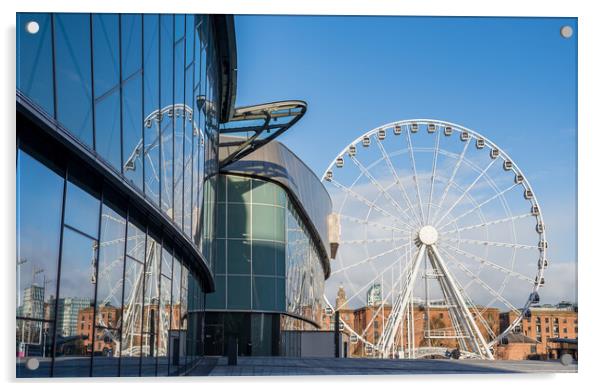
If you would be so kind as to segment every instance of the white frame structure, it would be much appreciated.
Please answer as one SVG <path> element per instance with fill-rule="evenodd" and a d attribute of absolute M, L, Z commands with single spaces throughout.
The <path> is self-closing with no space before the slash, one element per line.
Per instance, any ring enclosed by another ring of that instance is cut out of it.
<path fill-rule="evenodd" d="M 438 282 L 454 331 L 429 334 L 428 338 L 448 338 L 456 340 L 462 358 L 494 359 L 493 352 L 498 343 L 519 324 L 524 316 L 530 316 L 529 306 L 539 301 L 538 291 L 544 282 L 543 275 L 548 263 L 546 233 L 541 207 L 526 177 L 515 162 L 499 146 L 475 131 L 453 123 L 431 119 L 412 119 L 389 123 L 375 128 L 352 141 L 332 161 L 322 176 L 323 183 L 343 195 L 344 199 L 353 199 L 369 209 L 364 219 L 345 214 L 343 202 L 338 212 L 342 231 L 349 225 L 363 224 L 390 234 L 401 234 L 408 239 L 401 245 L 385 235 L 381 238 L 366 237 L 340 241 L 339 258 L 342 246 L 368 246 L 373 243 L 395 242 L 391 249 L 339 268 L 333 268 L 331 277 L 375 261 L 382 256 L 403 253 L 398 260 L 386 267 L 375 266 L 376 273 L 365 286 L 351 285 L 352 295 L 336 309 L 324 295 L 327 307 L 332 311 L 340 310 L 368 287 L 381 281 L 385 273 L 395 276 L 386 295 L 363 331 L 356 330 L 342 319 L 344 330 L 365 347 L 364 351 L 381 358 L 414 358 L 445 354 L 447 349 L 443 347 L 415 347 L 413 304 L 419 299 L 414 297 L 414 289 L 422 264 L 426 268 L 422 278 L 431 278 Z M 491 302 L 503 303 L 515 316 L 505 329 L 495 333 L 482 316 L 483 312 L 473 302 L 448 267 L 450 263 L 466 275 L 469 280 L 494 298 Z M 431 191 L 420 190 L 420 183 L 412 140 L 418 132 L 428 132 L 434 139 L 434 145 L 425 152 L 432 153 L 432 167 L 429 180 Z M 502 266 L 488 259 L 460 248 L 460 244 L 470 244 L 486 248 L 499 247 L 509 248 L 512 253 L 510 267 Z M 405 152 L 409 157 L 408 172 L 403 180 L 385 147 L 388 139 L 405 140 Z M 502 293 L 510 278 L 527 285 L 530 293 L 522 307 L 513 305 Z M 505 193 L 517 187 L 522 187 L 525 201 L 531 204 L 531 213 L 513 215 L 510 211 Z M 537 276 L 531 278 L 514 269 L 517 253 L 524 250 L 538 251 L 540 259 L 532 259 Z M 537 245 L 521 244 L 515 226 L 516 220 L 534 216 L 537 221 L 532 239 L 538 238 Z M 440 194 L 434 192 L 437 163 L 442 155 L 456 162 Z M 466 262 L 477 262 L 490 273 L 501 273 L 501 287 L 491 287 L 466 266 Z M 486 171 L 498 163 L 507 172 L 514 175 L 514 184 L 502 190 Z M 471 144 L 489 154 L 491 161 L 482 168 L 464 157 Z M 489 227 L 501 223 L 509 223 L 514 241 L 498 241 L 490 236 Z M 347 161 L 358 172 L 353 184 L 345 185 L 337 181 L 337 173 Z M 506 217 L 486 220 L 482 207 L 494 200 L 500 202 Z M 469 165 L 478 175 L 469 185 L 462 187 L 454 181 L 459 170 Z M 495 194 L 484 201 L 477 201 L 470 193 L 479 181 L 485 182 Z M 458 143 L 464 143 L 461 153 L 454 153 L 440 147 L 441 137 L 456 137 Z M 364 164 L 361 160 L 361 151 L 366 148 L 377 148 L 382 155 L 376 163 Z M 365 334 L 377 318 L 382 319 L 383 331 L 377 340 L 370 342 Z M 464 238 L 461 233 L 476 227 L 486 229 L 487 240 Z M 478 215 L 481 222 L 476 225 L 459 227 L 457 221 L 471 213 Z M 373 169 L 377 163 L 385 163 L 388 169 L 387 181 L 378 180 Z M 468 211 L 456 216 L 453 211 L 462 200 L 473 204 Z M 381 223 L 370 218 L 372 213 L 396 220 L 396 226 Z M 451 207 L 442 208 L 452 188 L 462 195 L 452 200 Z M 353 188 L 360 178 L 369 181 L 370 191 Z M 428 283 L 425 283 L 427 294 L 424 302 L 427 316 L 430 303 L 428 296 Z M 383 309 L 386 301 L 390 301 L 390 312 L 386 317 Z M 399 196 L 393 196 L 390 191 L 395 186 Z M 430 264 L 432 275 L 427 275 L 426 264 Z"/>

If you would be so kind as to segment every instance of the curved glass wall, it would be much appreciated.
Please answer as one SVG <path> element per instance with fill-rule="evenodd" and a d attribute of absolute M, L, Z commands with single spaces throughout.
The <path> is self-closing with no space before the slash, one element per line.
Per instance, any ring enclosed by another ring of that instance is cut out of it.
<path fill-rule="evenodd" d="M 113 169 L 174 222 L 184 235 L 194 242 L 210 262 L 214 228 L 215 181 L 212 177 L 217 169 L 217 130 L 219 107 L 218 68 L 213 20 L 206 15 L 137 14 L 19 13 L 17 17 L 17 89 L 48 115 L 57 121 L 80 142 Z M 25 28 L 30 23 L 37 23 L 38 32 Z M 203 190 L 203 182 L 208 182 L 208 188 Z"/>
<path fill-rule="evenodd" d="M 188 314 L 189 303 L 194 305 L 196 313 L 203 311 L 202 290 L 199 277 L 191 270 L 189 261 L 155 228 L 130 204 L 113 193 L 111 188 L 100 185 L 102 181 L 77 166 L 46 160 L 28 148 L 18 149 L 17 182 L 17 329 L 16 335 L 17 377 L 80 376 L 153 376 L 179 373 L 191 365 L 200 354 L 198 330 L 194 330 L 194 337 L 186 344 L 192 319 L 196 328 L 199 324 L 198 317 Z M 37 370 L 26 369 L 25 362 L 34 356 L 41 365 Z"/>
<path fill-rule="evenodd" d="M 230 175 L 220 175 L 218 181 L 218 220 L 216 238 L 217 256 L 214 265 L 216 292 L 207 296 L 207 309 L 283 313 L 317 322 L 320 318 L 320 305 L 324 287 L 324 272 L 315 245 L 284 190 L 274 183 L 252 178 Z"/>

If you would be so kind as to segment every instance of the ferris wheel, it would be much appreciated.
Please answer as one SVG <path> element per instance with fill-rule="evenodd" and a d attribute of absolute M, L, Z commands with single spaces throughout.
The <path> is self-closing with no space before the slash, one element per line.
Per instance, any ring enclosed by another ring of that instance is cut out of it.
<path fill-rule="evenodd" d="M 330 192 L 340 229 L 338 254 L 331 264 L 331 276 L 327 283 L 324 297 L 328 311 L 345 311 L 350 315 L 341 319 L 341 326 L 350 336 L 351 350 L 361 356 L 414 358 L 441 355 L 456 349 L 462 357 L 493 359 L 496 346 L 511 332 L 519 331 L 522 317 L 530 317 L 530 306 L 539 302 L 538 290 L 544 283 L 543 273 L 548 263 L 546 233 L 541 207 L 527 178 L 508 154 L 486 137 L 465 127 L 438 120 L 416 119 L 390 123 L 371 130 L 354 140 L 337 155 L 325 172 L 322 181 Z M 334 300 L 339 285 L 343 286 L 347 294 Z M 507 322 L 500 326 L 499 311 L 507 315 Z"/>

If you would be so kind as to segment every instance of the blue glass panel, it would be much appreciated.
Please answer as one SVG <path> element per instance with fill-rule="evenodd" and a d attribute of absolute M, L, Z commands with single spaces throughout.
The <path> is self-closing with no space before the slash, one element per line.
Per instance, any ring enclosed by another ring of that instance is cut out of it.
<path fill-rule="evenodd" d="M 145 192 L 148 198 L 159 206 L 161 165 L 160 160 L 160 123 L 157 115 L 159 111 L 159 15 L 144 15 L 144 119 L 144 174 Z"/>
<path fill-rule="evenodd" d="M 115 14 L 92 14 L 93 47 L 94 69 L 94 92 L 95 98 L 100 97 L 111 89 L 116 87 L 120 80 L 119 47 L 119 17 Z"/>
<path fill-rule="evenodd" d="M 114 167 L 117 171 L 121 172 L 121 112 L 120 91 L 117 89 L 109 95 L 103 96 L 101 100 L 97 101 L 96 106 L 95 119 L 96 149 L 97 153 Z"/>
<path fill-rule="evenodd" d="M 195 28 L 194 23 L 195 19 L 195 15 L 191 14 L 188 14 L 185 16 L 186 20 L 186 52 L 185 63 L 187 66 L 193 61 L 194 57 L 194 50 Z"/>
<path fill-rule="evenodd" d="M 92 332 L 83 328 L 86 318 L 93 314 L 95 267 L 97 247 L 97 242 L 68 228 L 64 228 L 60 278 L 59 301 L 57 316 L 57 351 L 62 351 L 64 355 L 75 358 L 74 360 L 56 360 L 54 376 L 67 377 L 89 376 L 92 338 Z M 73 349 L 62 347 L 59 341 L 73 337 L 79 338 L 81 342 Z"/>
<path fill-rule="evenodd" d="M 175 17 L 175 40 L 177 41 L 183 37 L 185 32 L 184 30 L 185 28 L 185 15 L 181 14 L 176 14 Z"/>
<path fill-rule="evenodd" d="M 16 85 L 18 89 L 30 98 L 49 114 L 54 117 L 54 93 L 52 47 L 52 21 L 49 14 L 17 13 L 17 46 Z M 31 22 L 38 23 L 39 29 L 37 33 L 29 33 L 25 27 Z"/>
<path fill-rule="evenodd" d="M 66 203 L 65 210 L 65 223 L 78 230 L 88 235 L 93 238 L 98 238 L 98 228 L 100 208 L 100 200 L 78 186 L 69 181 L 67 185 Z"/>
<path fill-rule="evenodd" d="M 56 70 L 56 90 L 57 100 L 56 104 L 57 118 L 69 131 L 89 146 L 93 146 L 92 112 L 91 48 L 90 43 L 90 14 L 55 14 L 55 48 Z"/>
<path fill-rule="evenodd" d="M 185 233 L 190 237 L 192 234 L 192 219 L 193 207 L 192 202 L 194 182 L 193 181 L 193 174 L 194 160 L 193 149 L 194 137 L 192 123 L 192 113 L 185 112 L 183 117 L 184 127 L 184 195 L 183 216 L 184 220 L 183 224 Z M 185 95 L 184 99 L 187 108 L 191 108 L 192 104 L 193 66 L 191 65 L 185 70 Z"/>
<path fill-rule="evenodd" d="M 160 89 L 161 93 L 160 106 L 165 113 L 162 117 L 161 126 L 161 207 L 169 216 L 173 218 L 174 212 L 173 207 L 174 155 L 173 130 L 174 76 L 173 56 L 174 42 L 173 32 L 174 26 L 174 19 L 173 15 L 160 15 Z M 169 114 L 171 109 L 171 117 Z"/>
<path fill-rule="evenodd" d="M 17 272 L 17 316 L 24 316 L 32 318 L 46 318 L 52 314 L 44 312 L 43 306 L 56 294 L 56 284 L 59 249 L 62 203 L 64 179 L 46 166 L 26 153 L 19 150 L 17 173 L 17 257 L 18 261 Z M 25 303 L 25 296 L 32 297 L 33 292 L 42 289 L 39 303 L 34 305 Z M 42 272 L 35 273 L 36 269 Z"/>
<path fill-rule="evenodd" d="M 142 65 L 142 16 L 137 14 L 123 14 L 121 17 L 121 45 L 122 67 L 122 76 L 123 80 L 127 79 L 134 73 L 140 70 Z"/>
<path fill-rule="evenodd" d="M 173 207 L 174 167 L 173 168 L 174 161 L 173 118 L 165 114 L 162 119 L 161 126 L 161 164 L 160 168 L 161 178 L 161 209 L 173 218 L 174 212 Z"/>
<path fill-rule="evenodd" d="M 183 199 L 184 165 L 184 117 L 180 115 L 181 109 L 176 109 L 173 119 L 174 129 L 174 174 L 174 202 L 173 206 L 174 210 L 174 220 L 179 227 L 182 227 L 183 219 Z M 175 45 L 174 54 L 174 102 L 178 105 L 184 104 L 184 41 L 180 41 Z"/>
<path fill-rule="evenodd" d="M 142 77 L 138 74 L 133 77 L 124 84 L 122 88 L 123 94 L 123 103 L 122 107 L 123 123 L 123 168 L 125 176 L 136 186 L 141 190 L 143 187 L 143 123 L 142 98 Z"/>

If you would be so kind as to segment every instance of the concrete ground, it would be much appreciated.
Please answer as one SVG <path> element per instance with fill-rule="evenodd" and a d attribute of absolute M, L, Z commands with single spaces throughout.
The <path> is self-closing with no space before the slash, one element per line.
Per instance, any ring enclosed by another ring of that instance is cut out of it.
<path fill-rule="evenodd" d="M 188 373 L 188 376 L 294 376 L 321 375 L 396 375 L 419 374 L 480 374 L 545 373 L 577 373 L 577 363 L 565 366 L 558 361 L 498 361 L 476 360 L 387 360 L 365 359 L 305 358 L 277 357 L 238 357 L 238 366 L 228 366 L 226 357 L 206 357 L 198 366 Z"/>

